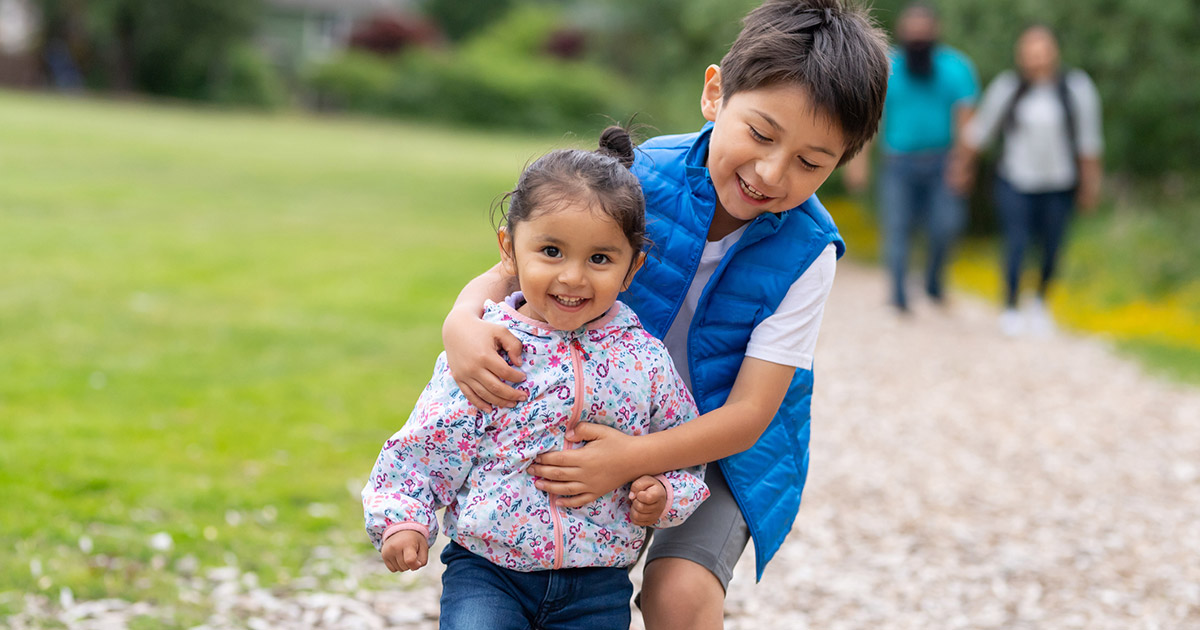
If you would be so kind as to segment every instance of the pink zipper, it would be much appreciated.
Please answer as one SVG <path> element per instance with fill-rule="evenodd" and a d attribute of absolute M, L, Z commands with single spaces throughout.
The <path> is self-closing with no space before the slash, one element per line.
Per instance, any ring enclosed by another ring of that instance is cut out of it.
<path fill-rule="evenodd" d="M 583 380 L 582 359 L 582 349 L 577 340 L 573 340 L 569 346 L 574 373 L 575 387 L 575 400 L 566 426 L 566 430 L 573 428 L 580 420 L 583 407 L 583 402 L 585 393 Z M 551 494 L 549 496 L 551 505 L 555 543 L 555 554 L 553 568 L 558 569 L 562 568 L 564 543 L 563 530 L 560 513 L 556 503 L 557 495 Z M 563 449 L 573 448 L 566 440 L 564 430 Z"/>

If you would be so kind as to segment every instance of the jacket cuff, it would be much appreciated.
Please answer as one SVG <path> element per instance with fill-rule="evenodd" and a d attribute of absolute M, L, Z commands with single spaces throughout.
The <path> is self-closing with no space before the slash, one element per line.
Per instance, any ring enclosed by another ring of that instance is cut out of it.
<path fill-rule="evenodd" d="M 402 531 L 416 531 L 422 534 L 428 541 L 429 535 L 429 529 L 425 526 L 419 523 L 413 522 L 404 522 L 394 524 L 388 527 L 384 532 L 381 539 L 381 544 L 387 540 L 390 536 Z"/>
<path fill-rule="evenodd" d="M 659 474 L 654 477 L 661 482 L 666 490 L 667 495 L 666 502 L 666 507 L 663 513 L 663 517 L 667 516 L 671 510 L 675 508 L 675 494 L 672 481 L 669 477 L 664 474 Z"/>

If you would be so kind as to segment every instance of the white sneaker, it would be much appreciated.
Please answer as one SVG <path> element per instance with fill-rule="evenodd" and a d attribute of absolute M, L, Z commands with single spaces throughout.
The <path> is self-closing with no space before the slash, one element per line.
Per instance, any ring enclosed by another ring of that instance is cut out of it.
<path fill-rule="evenodd" d="M 1029 327 L 1030 333 L 1041 338 L 1052 337 L 1055 331 L 1055 326 L 1052 315 L 1041 298 L 1035 298 L 1030 304 L 1028 308 Z"/>
<path fill-rule="evenodd" d="M 1014 308 L 1008 308 L 1000 315 L 999 322 L 1001 331 L 1005 336 L 1012 337 L 1017 337 L 1021 335 L 1025 332 L 1025 322 L 1021 313 Z"/>

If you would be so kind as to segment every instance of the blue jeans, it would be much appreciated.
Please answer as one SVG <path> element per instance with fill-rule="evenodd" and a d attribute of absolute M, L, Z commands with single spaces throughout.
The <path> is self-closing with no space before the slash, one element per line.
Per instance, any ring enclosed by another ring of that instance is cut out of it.
<path fill-rule="evenodd" d="M 452 541 L 441 554 L 444 566 L 440 630 L 586 630 L 599 629 L 628 630 L 631 622 L 630 605 L 632 586 L 625 568 L 600 567 L 520 572 L 497 566 Z"/>
<path fill-rule="evenodd" d="M 1002 178 L 996 178 L 995 200 L 1003 231 L 1004 243 L 1005 305 L 1011 308 L 1016 306 L 1019 292 L 1019 282 L 1025 250 L 1031 240 L 1036 237 L 1042 244 L 1043 253 L 1038 292 L 1040 297 L 1045 297 L 1055 273 L 1060 250 L 1073 209 L 1075 189 L 1038 193 L 1023 193 L 1018 191 Z"/>
<path fill-rule="evenodd" d="M 885 255 L 892 281 L 892 304 L 902 309 L 908 308 L 905 289 L 910 243 L 914 232 L 919 228 L 926 233 L 928 244 L 925 279 L 925 292 L 939 302 L 943 296 L 944 269 L 953 246 L 965 222 L 965 199 L 946 186 L 944 174 L 947 154 L 944 150 L 914 153 L 888 154 L 884 158 L 879 204 L 882 211 L 885 234 Z"/>

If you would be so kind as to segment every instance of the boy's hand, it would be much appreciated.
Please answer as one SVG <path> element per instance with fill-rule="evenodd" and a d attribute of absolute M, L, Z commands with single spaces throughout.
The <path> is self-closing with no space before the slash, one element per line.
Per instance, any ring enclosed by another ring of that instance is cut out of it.
<path fill-rule="evenodd" d="M 385 541 L 381 550 L 381 556 L 390 572 L 414 571 L 426 565 L 428 558 L 428 544 L 425 536 L 419 532 L 411 530 L 405 530 L 392 535 Z"/>
<path fill-rule="evenodd" d="M 651 476 L 641 476 L 632 483 L 629 497 L 631 501 L 631 520 L 636 525 L 646 527 L 654 525 L 661 517 L 667 506 L 667 492 L 661 481 Z"/>
<path fill-rule="evenodd" d="M 522 344 L 514 335 L 502 326 L 485 322 L 474 316 L 450 314 L 443 328 L 443 341 L 446 352 L 447 364 L 453 378 L 468 401 L 478 409 L 487 412 L 493 411 L 493 407 L 512 407 L 526 399 L 526 394 L 510 386 L 507 382 L 522 382 L 526 376 L 521 370 L 509 365 L 499 353 L 505 352 L 515 367 L 521 365 Z"/>
<path fill-rule="evenodd" d="M 572 442 L 588 442 L 583 447 L 542 453 L 528 469 L 529 473 L 539 478 L 535 483 L 537 488 L 560 496 L 556 504 L 562 507 L 575 508 L 584 506 L 630 482 L 637 474 L 637 455 L 632 446 L 639 438 L 628 435 L 608 426 L 590 423 L 580 423 L 568 433 L 567 439 Z"/>

